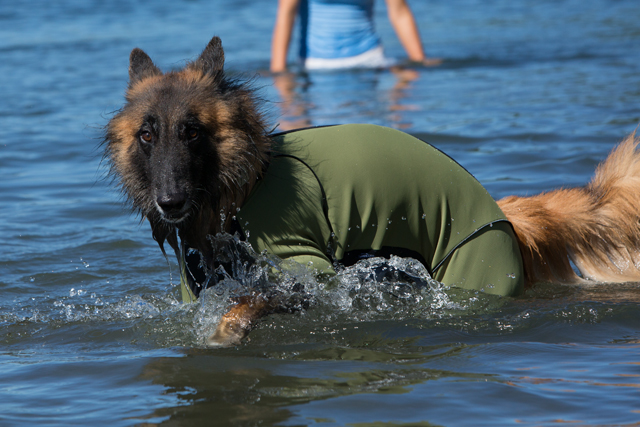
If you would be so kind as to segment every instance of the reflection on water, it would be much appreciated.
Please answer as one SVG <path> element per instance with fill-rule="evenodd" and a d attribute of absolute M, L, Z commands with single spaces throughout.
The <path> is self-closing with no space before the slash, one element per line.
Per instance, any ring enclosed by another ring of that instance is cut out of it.
<path fill-rule="evenodd" d="M 287 361 L 286 364 L 276 360 L 269 361 L 240 356 L 240 363 L 237 355 L 211 355 L 201 351 L 188 351 L 185 358 L 159 358 L 146 366 L 142 378 L 164 386 L 168 391 L 177 395 L 181 403 L 175 407 L 161 409 L 149 417 L 168 416 L 173 420 L 187 422 L 191 425 L 211 425 L 210 414 L 214 414 L 234 425 L 272 424 L 286 421 L 294 415 L 296 405 L 353 395 L 366 394 L 402 395 L 408 393 L 413 385 L 448 378 L 475 380 L 493 380 L 491 375 L 468 373 L 458 373 L 419 367 L 409 354 L 406 360 L 398 360 L 401 355 L 389 355 L 373 350 L 349 350 L 331 349 L 324 351 L 308 351 L 296 358 L 302 360 L 326 360 L 330 351 L 338 352 L 341 356 L 330 360 L 340 360 L 340 366 L 332 367 L 318 363 L 312 371 L 308 371 L 304 362 Z M 437 348 L 426 354 L 417 355 L 421 361 L 439 357 L 457 349 Z M 406 362 L 405 366 L 384 365 L 385 361 Z M 335 422 L 330 414 L 326 414 L 323 422 Z"/>
<path fill-rule="evenodd" d="M 311 73 L 301 72 L 297 73 L 285 72 L 272 75 L 273 85 L 279 96 L 280 117 L 278 117 L 279 129 L 283 131 L 326 124 L 322 119 L 324 109 L 332 117 L 336 111 L 345 109 L 354 110 L 365 117 L 385 118 L 387 125 L 400 129 L 410 129 L 414 124 L 406 121 L 404 116 L 398 112 L 407 111 L 420 112 L 423 108 L 417 103 L 403 103 L 408 91 L 412 90 L 411 83 L 420 78 L 420 73 L 427 69 L 395 67 L 389 70 L 358 70 L 315 72 Z M 355 95 L 350 98 L 349 93 Z M 341 123 L 335 121 L 330 124 Z M 391 82 L 391 87 L 387 87 Z"/>
<path fill-rule="evenodd" d="M 478 407 L 488 407 L 510 399 L 521 402 L 517 405 L 503 405 L 498 413 L 477 424 L 494 425 L 526 419 L 532 424 L 545 423 L 558 418 L 544 414 L 563 414 L 580 402 L 580 396 L 591 396 L 608 405 L 614 404 L 602 392 L 632 393 L 628 397 L 633 400 L 638 386 L 637 355 L 640 347 L 619 347 L 614 351 L 625 360 L 610 364 L 606 369 L 598 368 L 600 379 L 592 379 L 593 363 L 591 346 L 532 343 L 527 349 L 494 336 L 492 345 L 484 343 L 472 345 L 459 343 L 426 345 L 418 338 L 388 338 L 364 332 L 346 345 L 260 343 L 233 350 L 185 350 L 183 356 L 156 359 L 145 366 L 141 378 L 165 387 L 166 392 L 179 398 L 176 406 L 162 408 L 149 415 L 150 418 L 168 417 L 163 425 L 178 421 L 196 425 L 211 423 L 211 414 L 241 426 L 263 423 L 293 425 L 344 425 L 345 420 L 394 419 L 415 419 L 410 425 L 427 425 L 430 419 L 453 422 L 460 419 L 472 419 Z M 592 411 L 583 410 L 581 417 L 566 417 L 566 422 L 587 423 L 603 419 L 595 407 Z M 450 411 L 461 392 L 468 397 L 458 411 Z M 620 413 L 620 419 L 633 419 L 633 413 Z"/>

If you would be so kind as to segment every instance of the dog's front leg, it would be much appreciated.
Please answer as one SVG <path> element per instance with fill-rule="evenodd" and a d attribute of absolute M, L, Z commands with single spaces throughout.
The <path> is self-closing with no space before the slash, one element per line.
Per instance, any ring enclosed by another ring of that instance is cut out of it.
<path fill-rule="evenodd" d="M 264 295 L 259 294 L 243 296 L 236 299 L 236 304 L 230 308 L 226 314 L 224 314 L 214 333 L 207 340 L 207 345 L 214 347 L 225 347 L 239 345 L 244 337 L 248 334 L 257 320 L 273 311 L 273 305 L 271 299 Z"/>

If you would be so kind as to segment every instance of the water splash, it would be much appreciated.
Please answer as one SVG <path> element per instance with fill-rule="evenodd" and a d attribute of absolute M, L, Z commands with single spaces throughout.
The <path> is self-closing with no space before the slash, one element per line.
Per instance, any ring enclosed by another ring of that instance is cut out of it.
<path fill-rule="evenodd" d="M 211 239 L 220 266 L 213 273 L 216 284 L 201 292 L 192 323 L 201 343 L 214 331 L 221 317 L 234 298 L 256 292 L 276 296 L 282 303 L 283 311 L 318 319 L 340 319 L 348 321 L 365 321 L 381 319 L 426 318 L 448 316 L 451 309 L 465 309 L 461 304 L 452 302 L 447 293 L 447 287 L 431 278 L 425 267 L 414 259 L 393 256 L 389 259 L 373 258 L 362 260 L 350 267 L 336 266 L 337 275 L 325 280 L 319 280 L 312 268 L 287 260 L 282 260 L 265 252 L 260 254 L 255 253 L 249 244 L 227 234 L 219 234 Z"/>
<path fill-rule="evenodd" d="M 373 258 L 362 260 L 350 267 L 339 269 L 336 277 L 329 282 L 322 295 L 328 304 L 333 304 L 340 309 L 360 319 L 395 318 L 418 316 L 439 316 L 443 309 L 460 308 L 459 304 L 453 303 L 449 298 L 446 292 L 448 288 L 444 285 L 431 278 L 425 267 L 418 260 L 393 256 L 389 259 L 381 258 Z"/>

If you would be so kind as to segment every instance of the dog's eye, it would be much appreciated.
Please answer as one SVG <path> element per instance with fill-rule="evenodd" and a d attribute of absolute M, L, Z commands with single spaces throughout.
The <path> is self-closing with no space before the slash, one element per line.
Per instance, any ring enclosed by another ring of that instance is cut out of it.
<path fill-rule="evenodd" d="M 147 131 L 142 131 L 140 134 L 140 138 L 142 142 L 149 143 L 152 141 L 152 136 L 151 132 Z"/>
<path fill-rule="evenodd" d="M 187 135 L 190 140 L 194 140 L 194 139 L 198 138 L 199 134 L 198 130 L 194 128 L 191 128 L 187 130 Z"/>

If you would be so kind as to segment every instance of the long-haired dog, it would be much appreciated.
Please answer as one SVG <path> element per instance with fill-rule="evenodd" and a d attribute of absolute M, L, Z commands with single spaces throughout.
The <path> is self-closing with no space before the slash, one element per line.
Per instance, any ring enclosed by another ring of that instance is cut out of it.
<path fill-rule="evenodd" d="M 129 80 L 125 106 L 108 122 L 105 140 L 105 156 L 133 207 L 149 221 L 155 239 L 162 249 L 165 241 L 173 247 L 180 259 L 186 246 L 202 255 L 202 265 L 211 267 L 216 255 L 208 236 L 231 231 L 232 223 L 223 219 L 232 217 L 243 205 L 258 180 L 262 179 L 273 159 L 269 129 L 260 111 L 261 103 L 244 83 L 229 79 L 224 72 L 224 55 L 220 39 L 214 36 L 199 58 L 178 71 L 162 73 L 142 50 L 134 49 L 130 56 Z M 640 281 L 640 227 L 640 156 L 636 150 L 639 140 L 630 134 L 597 169 L 593 179 L 586 187 L 555 190 L 530 197 L 511 196 L 499 201 L 499 206 L 512 226 L 522 258 L 525 287 L 540 281 L 555 283 L 579 283 L 587 279 L 600 282 L 623 282 Z M 213 341 L 223 344 L 237 344 L 259 317 L 274 310 L 274 304 L 267 296 L 258 294 L 238 299 L 221 321 Z M 574 272 L 570 261 L 580 270 L 582 278 Z"/>

